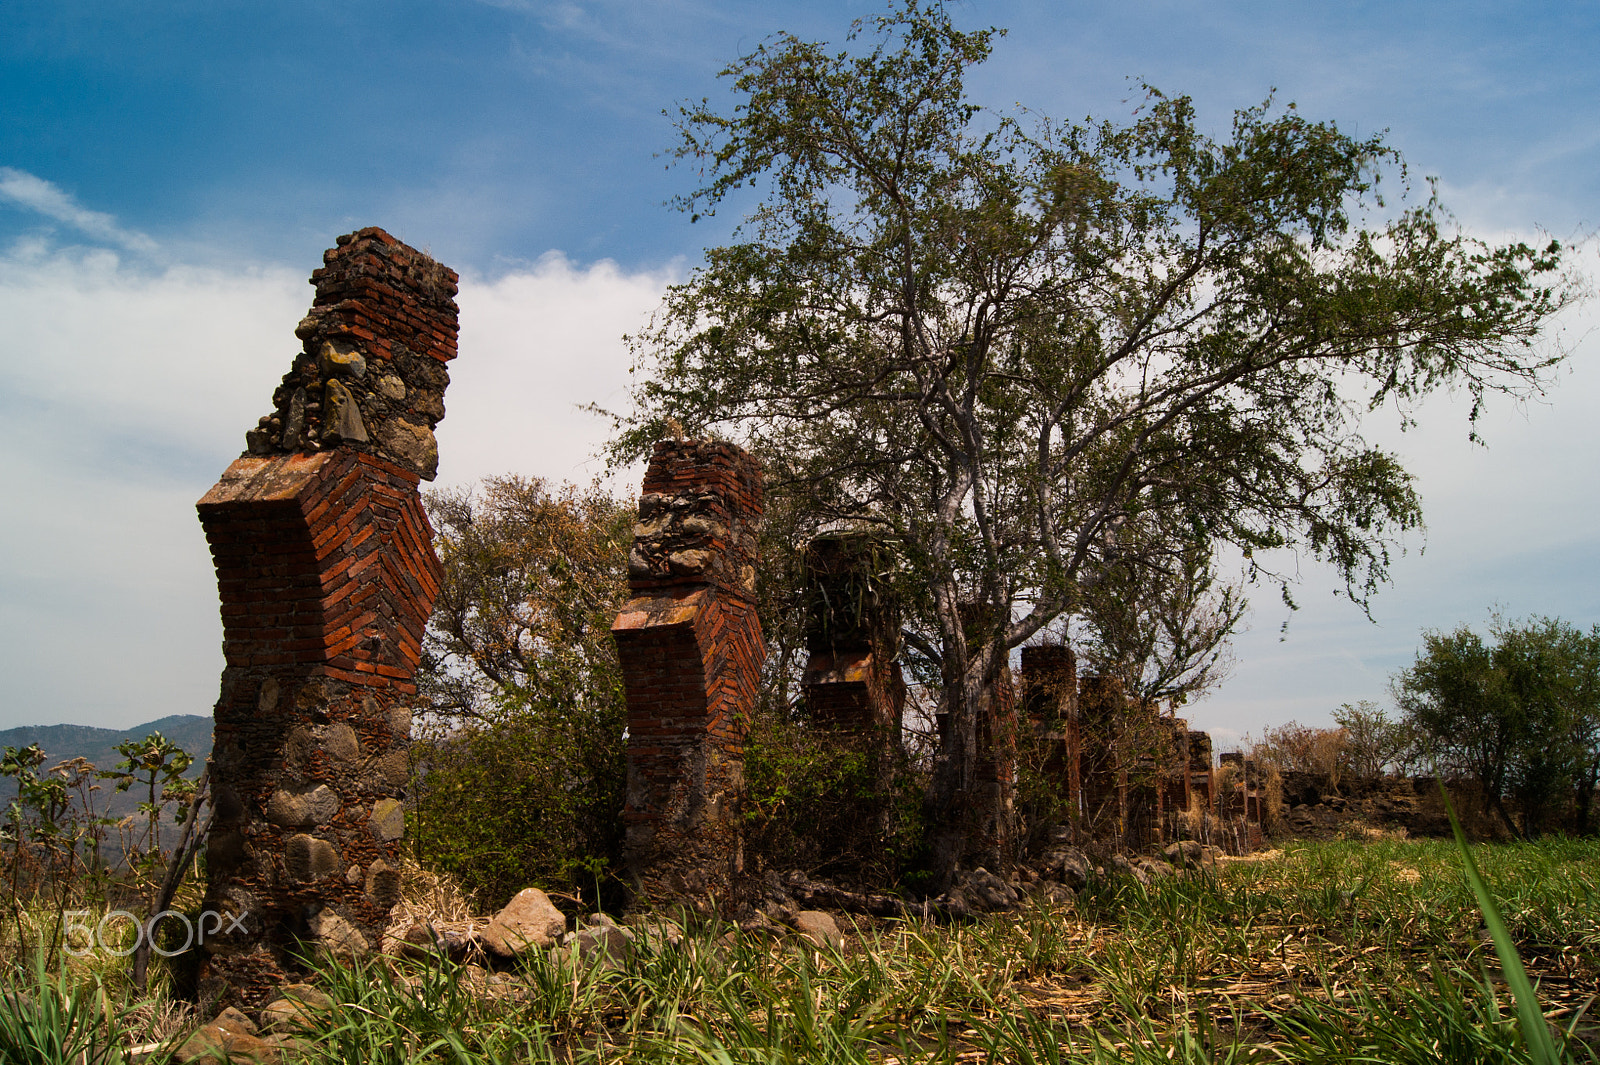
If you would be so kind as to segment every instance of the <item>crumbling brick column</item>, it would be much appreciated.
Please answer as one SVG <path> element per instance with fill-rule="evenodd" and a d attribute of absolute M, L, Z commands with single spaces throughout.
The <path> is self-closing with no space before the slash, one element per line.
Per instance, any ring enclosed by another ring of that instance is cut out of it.
<path fill-rule="evenodd" d="M 808 664 L 800 682 L 813 722 L 849 735 L 877 735 L 897 749 L 907 688 L 897 659 L 898 619 L 892 605 L 883 601 L 871 578 L 875 544 L 867 533 L 838 533 L 815 538 L 808 547 L 805 558 L 809 586 L 806 625 Z"/>
<path fill-rule="evenodd" d="M 1211 812 L 1213 807 L 1213 747 L 1209 734 L 1204 732 L 1188 732 L 1188 756 L 1189 786 L 1192 800 L 1198 808 Z"/>
<path fill-rule="evenodd" d="M 645 475 L 629 568 L 632 596 L 613 624 L 628 704 L 628 785 L 624 812 L 626 861 L 637 886 L 648 897 L 706 901 L 722 895 L 743 866 L 736 809 L 743 782 L 743 747 L 759 685 L 764 646 L 756 605 L 757 536 L 762 512 L 762 472 L 756 460 L 732 444 L 704 441 L 661 441 Z"/>
<path fill-rule="evenodd" d="M 423 631 L 442 576 L 416 486 L 434 475 L 438 456 L 432 429 L 442 416 L 447 362 L 456 356 L 456 274 L 377 228 L 339 238 L 312 277 L 316 301 L 296 331 L 304 346 L 274 397 L 275 410 L 247 434 L 248 449 L 196 505 L 217 570 L 226 660 L 215 717 L 206 909 L 222 915 L 220 929 L 206 938 L 199 982 L 203 1002 L 258 1004 L 283 977 L 294 952 L 360 952 L 376 946 L 399 887 L 398 865 L 412 708 Z"/>
<path fill-rule="evenodd" d="M 1262 839 L 1262 791 L 1254 759 L 1246 759 L 1243 753 L 1235 751 L 1221 754 L 1219 761 L 1228 771 L 1229 786 L 1219 789 L 1218 804 L 1220 818 L 1233 837 L 1234 850 L 1238 853 L 1248 853 L 1260 846 Z"/>
<path fill-rule="evenodd" d="M 1044 774 L 1056 783 L 1073 833 L 1073 841 L 1078 842 L 1082 808 L 1080 765 L 1080 740 L 1078 724 L 1078 685 L 1075 654 L 1070 647 L 1063 645 L 1032 645 L 1021 648 L 1021 663 L 1024 710 L 1039 741 L 1045 745 Z"/>
<path fill-rule="evenodd" d="M 1126 827 L 1128 769 L 1122 751 L 1124 721 L 1127 715 L 1127 701 L 1120 678 L 1113 676 L 1086 676 L 1081 679 L 1079 691 L 1079 712 L 1082 792 L 1085 827 L 1091 838 L 1120 838 Z"/>

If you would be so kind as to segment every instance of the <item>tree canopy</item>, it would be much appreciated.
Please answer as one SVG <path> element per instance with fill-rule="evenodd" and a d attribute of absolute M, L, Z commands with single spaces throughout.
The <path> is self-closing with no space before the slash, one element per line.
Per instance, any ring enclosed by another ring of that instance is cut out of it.
<path fill-rule="evenodd" d="M 1514 623 L 1496 615 L 1491 625 L 1492 643 L 1464 625 L 1449 633 L 1426 631 L 1414 665 L 1394 676 L 1394 696 L 1413 734 L 1440 771 L 1476 780 L 1488 805 L 1503 817 L 1508 827 L 1530 836 L 1539 832 L 1552 808 L 1570 793 L 1574 798 L 1578 831 L 1589 830 L 1590 804 L 1600 777 L 1600 624 L 1585 632 L 1560 619 L 1538 617 Z M 1516 816 L 1507 800 L 1515 800 Z"/>
<path fill-rule="evenodd" d="M 1411 479 L 1395 457 L 1362 439 L 1360 414 L 1391 402 L 1402 411 L 1440 385 L 1464 386 L 1479 403 L 1489 392 L 1534 390 L 1556 358 L 1535 346 L 1542 322 L 1565 302 L 1558 245 L 1488 244 L 1454 230 L 1436 198 L 1390 209 L 1378 195 L 1379 180 L 1404 168 L 1381 136 L 1358 138 L 1271 101 L 1237 113 L 1225 137 L 1203 133 L 1189 99 L 1150 89 L 1129 121 L 1067 122 L 985 110 L 967 96 L 964 75 L 990 55 L 998 30 L 960 31 L 941 5 L 902 0 L 857 26 L 842 50 L 780 34 L 724 70 L 740 102 L 725 112 L 704 101 L 679 108 L 677 158 L 700 179 L 676 204 L 692 214 L 710 213 L 747 185 L 761 196 L 729 245 L 707 250 L 705 264 L 669 292 L 649 328 L 631 339 L 638 361 L 636 412 L 614 444 L 619 457 L 638 455 L 670 422 L 735 439 L 763 456 L 777 492 L 795 495 L 818 525 L 842 520 L 883 529 L 927 593 L 927 610 L 905 620 L 942 659 L 951 727 L 937 766 L 939 802 L 949 814 L 973 782 L 978 716 L 1009 650 L 1085 607 L 1107 583 L 1185 582 L 1185 568 L 1221 541 L 1237 545 L 1258 565 L 1268 549 L 1294 546 L 1333 564 L 1361 602 L 1386 578 L 1391 545 L 1422 519 Z M 964 628 L 961 605 L 978 602 L 986 624 Z"/>

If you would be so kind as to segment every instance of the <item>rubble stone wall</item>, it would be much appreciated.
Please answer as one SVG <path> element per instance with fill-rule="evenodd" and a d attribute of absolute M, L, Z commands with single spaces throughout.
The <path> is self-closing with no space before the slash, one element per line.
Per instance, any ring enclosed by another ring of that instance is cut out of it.
<path fill-rule="evenodd" d="M 221 915 L 222 929 L 206 941 L 199 986 L 206 1005 L 259 1005 L 283 979 L 292 953 L 323 948 L 355 953 L 375 947 L 399 890 L 398 870 L 415 674 L 424 630 L 442 575 L 417 489 L 437 458 L 384 446 L 394 432 L 419 441 L 422 434 L 393 424 L 430 429 L 443 412 L 444 363 L 455 355 L 455 274 L 376 228 L 339 239 L 313 277 L 318 301 L 299 331 L 305 347 L 279 391 L 279 410 L 246 436 L 248 449 L 196 505 L 216 567 L 223 625 L 225 666 L 215 718 L 206 908 Z M 362 382 L 373 384 L 388 405 L 366 402 Z M 356 420 L 372 430 L 364 442 L 353 435 Z"/>
<path fill-rule="evenodd" d="M 865 570 L 872 562 L 872 541 L 867 534 L 845 533 L 818 537 L 809 544 L 806 554 L 809 600 L 806 622 L 807 665 L 800 684 L 813 721 L 842 733 L 858 735 L 877 733 L 893 748 L 898 748 L 906 690 L 898 656 L 899 620 L 890 604 L 882 602 Z"/>
<path fill-rule="evenodd" d="M 663 441 L 658 443 L 645 477 L 629 567 L 632 596 L 613 625 L 628 701 L 628 783 L 624 815 L 628 869 L 646 897 L 707 901 L 723 893 L 743 866 L 736 808 L 743 785 L 743 747 L 760 680 L 764 644 L 756 607 L 757 536 L 762 512 L 762 471 L 754 459 L 732 444 L 704 441 Z"/>

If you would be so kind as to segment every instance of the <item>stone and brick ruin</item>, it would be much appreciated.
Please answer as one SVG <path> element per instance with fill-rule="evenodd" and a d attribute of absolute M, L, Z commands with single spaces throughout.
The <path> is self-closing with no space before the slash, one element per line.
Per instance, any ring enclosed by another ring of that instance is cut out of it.
<path fill-rule="evenodd" d="M 743 867 L 737 804 L 743 785 L 743 748 L 758 690 L 765 649 L 756 603 L 757 539 L 762 513 L 762 469 L 740 448 L 720 442 L 666 440 L 657 444 L 644 479 L 629 570 L 631 598 L 613 624 L 628 706 L 628 775 L 624 816 L 628 871 L 645 895 L 698 901 L 724 894 Z"/>
<path fill-rule="evenodd" d="M 820 725 L 851 736 L 875 734 L 898 746 L 907 688 L 897 659 L 900 620 L 890 601 L 880 593 L 873 578 L 877 544 L 868 533 L 842 532 L 816 537 L 807 547 L 805 560 L 809 589 L 805 634 L 808 661 L 800 685 L 812 719 Z"/>
<path fill-rule="evenodd" d="M 1219 774 L 1212 769 L 1212 743 L 1207 733 L 1190 731 L 1184 719 L 1163 715 L 1155 705 L 1128 697 L 1116 676 L 1077 676 L 1075 654 L 1062 644 L 1023 647 L 1020 686 L 1026 717 L 1041 751 L 1041 771 L 1059 787 L 1068 811 L 1067 835 L 1075 842 L 1106 841 L 1137 851 L 1184 836 L 1227 834 L 1230 838 L 1216 840 L 1231 850 L 1247 850 L 1260 844 L 1264 795 L 1252 762 Z"/>
<path fill-rule="evenodd" d="M 411 720 L 423 634 L 442 576 L 417 488 L 438 469 L 435 437 L 457 339 L 456 274 L 375 227 L 340 238 L 313 276 L 315 303 L 295 331 L 303 346 L 239 457 L 197 505 L 218 574 L 226 663 L 216 706 L 206 909 L 221 916 L 204 943 L 199 990 L 206 1003 L 260 1004 L 284 978 L 294 955 L 319 948 L 354 953 L 377 947 L 398 890 Z M 757 460 L 727 442 L 667 440 L 657 444 L 644 480 L 629 567 L 631 597 L 613 623 L 629 711 L 624 850 L 629 872 L 644 895 L 712 904 L 743 872 L 739 814 L 745 740 L 758 691 L 765 650 L 756 598 L 763 473 Z M 1214 778 L 1208 738 L 1129 700 L 1113 678 L 1080 677 L 1070 648 L 1027 647 L 1018 684 L 1004 665 L 993 680 L 978 732 L 975 852 L 1003 863 L 1010 850 L 1020 730 L 1028 727 L 1045 749 L 1044 770 L 1062 788 L 1075 841 L 1106 837 L 1137 847 L 1161 840 L 1179 811 L 1210 810 L 1259 826 L 1261 800 L 1249 770 Z M 897 660 L 899 619 L 868 579 L 875 549 L 869 537 L 845 531 L 811 543 L 806 564 L 817 593 L 806 622 L 805 701 L 817 725 L 898 753 L 907 690 Z"/>
<path fill-rule="evenodd" d="M 457 337 L 457 274 L 378 228 L 341 237 L 311 278 L 317 292 L 310 312 L 295 331 L 303 347 L 274 396 L 274 410 L 247 434 L 247 450 L 197 504 L 218 575 L 226 662 L 215 717 L 206 909 L 219 914 L 220 930 L 206 939 L 200 977 L 202 1000 L 258 1004 L 282 978 L 292 952 L 320 946 L 352 953 L 375 946 L 399 891 L 398 858 L 417 667 L 424 630 L 442 575 L 417 489 L 438 467 L 433 428 L 444 415 L 443 398 Z"/>

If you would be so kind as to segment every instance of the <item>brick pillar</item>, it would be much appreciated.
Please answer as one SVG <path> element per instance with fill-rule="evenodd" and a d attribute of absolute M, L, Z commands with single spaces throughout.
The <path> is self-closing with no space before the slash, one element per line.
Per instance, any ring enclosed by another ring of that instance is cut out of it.
<path fill-rule="evenodd" d="M 760 463 L 732 444 L 705 441 L 658 442 L 645 477 L 629 567 L 632 596 L 612 626 L 625 682 L 629 731 L 625 853 L 630 872 L 646 897 L 705 900 L 722 894 L 743 865 L 736 806 L 742 788 L 743 746 L 759 686 L 764 645 L 756 608 L 757 533 L 763 511 Z"/>
<path fill-rule="evenodd" d="M 432 429 L 442 414 L 447 362 L 456 355 L 456 274 L 376 228 L 341 237 L 312 278 L 318 295 L 297 331 L 304 349 L 275 395 L 275 410 L 247 435 L 248 449 L 197 504 L 218 577 L 226 664 L 216 707 L 212 776 L 215 810 L 208 840 L 206 908 L 227 916 L 204 944 L 199 990 L 206 1005 L 258 1004 L 284 976 L 290 953 L 327 948 L 350 953 L 375 948 L 399 888 L 398 865 L 411 719 L 422 634 L 442 577 L 416 487 L 437 465 Z"/>
<path fill-rule="evenodd" d="M 1190 806 L 1191 796 L 1189 741 L 1190 736 L 1186 719 L 1166 718 L 1170 732 L 1171 747 L 1162 782 L 1162 804 L 1167 822 L 1171 822 L 1174 815 L 1187 810 Z"/>
<path fill-rule="evenodd" d="M 1120 678 L 1113 676 L 1088 676 L 1081 679 L 1079 691 L 1079 713 L 1082 791 L 1085 827 L 1091 838 L 1120 838 L 1126 827 L 1128 772 L 1121 750 L 1123 726 L 1127 715 L 1127 701 Z"/>
<path fill-rule="evenodd" d="M 1150 700 L 1129 701 L 1129 727 L 1123 731 L 1123 760 L 1128 768 L 1128 784 L 1126 794 L 1124 844 L 1132 850 L 1141 851 L 1161 841 L 1162 799 L 1162 782 L 1166 772 L 1168 755 L 1171 745 L 1168 721 L 1162 717 L 1156 704 Z"/>
<path fill-rule="evenodd" d="M 1066 645 L 1030 645 L 1022 648 L 1021 663 L 1024 710 L 1035 733 L 1046 746 L 1044 768 L 1047 778 L 1055 782 L 1076 838 L 1081 818 L 1080 740 L 1078 726 L 1078 693 L 1075 653 Z"/>
<path fill-rule="evenodd" d="M 1198 800 L 1198 805 L 1209 814 L 1213 807 L 1213 791 L 1212 742 L 1207 732 L 1188 732 L 1188 758 L 1189 784 L 1191 797 Z"/>
<path fill-rule="evenodd" d="M 884 602 L 870 578 L 875 555 L 873 539 L 863 533 L 842 533 L 816 537 L 807 548 L 806 567 L 809 586 L 806 625 L 808 664 L 800 682 L 813 722 L 848 735 L 879 735 L 888 747 L 898 748 L 906 688 L 897 659 L 899 621 L 891 604 Z"/>

